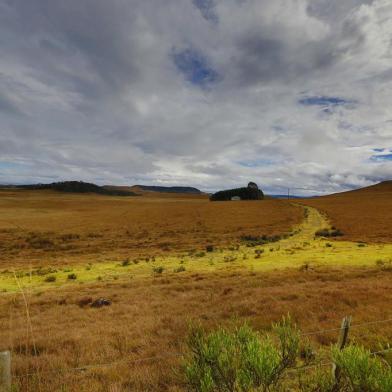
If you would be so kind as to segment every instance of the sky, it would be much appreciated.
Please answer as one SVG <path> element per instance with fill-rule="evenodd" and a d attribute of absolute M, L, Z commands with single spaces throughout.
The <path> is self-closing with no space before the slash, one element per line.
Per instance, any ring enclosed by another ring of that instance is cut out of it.
<path fill-rule="evenodd" d="M 80 180 L 103 184 L 130 185 L 134 184 L 189 185 L 208 191 L 244 185 L 253 180 L 264 190 L 271 193 L 284 193 L 289 186 L 296 194 L 337 192 L 368 185 L 392 178 L 392 2 L 387 0 L 5 0 L 0 0 L 0 184 L 44 183 L 65 180 Z"/>

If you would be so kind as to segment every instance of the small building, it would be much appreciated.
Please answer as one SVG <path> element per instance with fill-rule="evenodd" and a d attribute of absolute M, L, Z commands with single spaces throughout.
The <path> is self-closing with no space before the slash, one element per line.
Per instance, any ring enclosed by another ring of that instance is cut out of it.
<path fill-rule="evenodd" d="M 241 199 L 241 197 L 237 196 L 233 196 L 232 198 L 231 196 L 231 201 L 240 201 Z"/>

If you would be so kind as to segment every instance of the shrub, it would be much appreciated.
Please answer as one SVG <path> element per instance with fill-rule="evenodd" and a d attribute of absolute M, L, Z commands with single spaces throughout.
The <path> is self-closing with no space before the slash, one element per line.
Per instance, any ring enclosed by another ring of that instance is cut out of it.
<path fill-rule="evenodd" d="M 212 245 L 207 245 L 206 248 L 206 252 L 213 252 L 214 248 L 214 246 Z"/>
<path fill-rule="evenodd" d="M 344 234 L 341 230 L 337 229 L 333 230 L 330 231 L 330 236 L 333 237 L 343 236 Z"/>
<path fill-rule="evenodd" d="M 55 246 L 55 242 L 51 238 L 47 237 L 45 233 L 32 233 L 26 240 L 29 246 L 34 249 L 45 249 L 52 248 Z"/>
<path fill-rule="evenodd" d="M 329 230 L 327 229 L 319 229 L 321 230 L 317 230 L 315 234 L 316 236 L 325 237 L 329 237 Z"/>
<path fill-rule="evenodd" d="M 44 276 L 50 274 L 56 273 L 58 271 L 55 269 L 50 267 L 46 268 L 43 268 L 39 267 L 38 269 L 32 272 L 33 275 Z"/>
<path fill-rule="evenodd" d="M 278 241 L 283 238 L 281 237 L 283 236 L 275 235 L 270 236 L 264 235 L 259 236 L 249 235 L 242 235 L 240 239 L 244 242 L 245 242 L 247 247 L 254 247 L 259 245 L 263 245 L 269 243 L 273 243 Z"/>
<path fill-rule="evenodd" d="M 180 266 L 173 271 L 176 273 L 178 273 L 186 271 L 186 268 L 185 267 L 181 265 L 182 266 Z"/>
<path fill-rule="evenodd" d="M 158 266 L 153 268 L 153 273 L 156 274 L 162 274 L 164 270 L 164 267 L 162 266 Z"/>
<path fill-rule="evenodd" d="M 341 350 L 337 347 L 332 347 L 332 359 L 341 372 L 335 381 L 329 369 L 327 370 L 319 368 L 315 373 L 308 376 L 300 383 L 300 390 L 304 392 L 384 392 L 392 391 L 392 372 L 390 366 L 380 360 L 379 358 L 372 356 L 371 352 L 360 346 L 351 345 Z"/>
<path fill-rule="evenodd" d="M 392 390 L 392 373 L 391 368 L 382 363 L 380 359 L 376 358 L 371 355 L 370 351 L 362 347 L 351 345 L 341 351 L 337 348 L 334 348 L 332 352 L 334 362 L 341 370 L 341 384 L 349 384 L 351 387 L 351 391 L 358 392 L 362 391 L 377 392 L 386 392 Z"/>
<path fill-rule="evenodd" d="M 74 273 L 70 273 L 72 274 L 68 274 L 67 279 L 70 280 L 75 280 L 77 279 L 77 275 Z"/>
<path fill-rule="evenodd" d="M 79 234 L 71 233 L 65 233 L 67 234 L 62 234 L 60 237 L 61 240 L 65 242 L 68 241 L 70 241 L 80 239 L 80 235 Z"/>
<path fill-rule="evenodd" d="M 338 229 L 331 229 L 325 228 L 316 231 L 315 235 L 321 237 L 335 237 L 342 236 L 344 235 L 342 231 Z"/>
<path fill-rule="evenodd" d="M 130 264 L 130 260 L 128 259 L 126 259 L 122 261 L 121 266 L 124 267 L 129 266 Z"/>
<path fill-rule="evenodd" d="M 331 348 L 332 359 L 339 371 L 335 380 L 329 367 L 321 365 L 314 370 L 305 368 L 296 381 L 293 373 L 285 371 L 295 366 L 298 355 L 307 364 L 315 359 L 315 354 L 308 341 L 300 346 L 299 333 L 288 318 L 273 326 L 274 336 L 262 335 L 254 331 L 246 325 L 237 328 L 232 331 L 222 328 L 208 334 L 200 327 L 192 328 L 188 338 L 189 353 L 183 367 L 186 383 L 189 390 L 200 392 L 261 392 L 284 391 L 321 392 L 392 392 L 392 372 L 391 367 L 387 362 L 376 357 L 368 350 L 362 347 L 353 345 L 348 346 L 342 350 L 335 346 Z M 291 374 L 294 377 L 284 377 Z"/>
<path fill-rule="evenodd" d="M 43 280 L 46 282 L 55 282 L 56 280 L 56 276 L 52 275 L 48 276 Z"/>
<path fill-rule="evenodd" d="M 270 391 L 272 386 L 279 384 L 285 369 L 294 364 L 297 356 L 299 344 L 299 336 L 297 330 L 291 324 L 289 319 L 285 319 L 280 323 L 274 326 L 274 331 L 278 339 L 278 344 L 268 335 L 261 336 L 246 325 L 237 328 L 232 332 L 222 328 L 208 335 L 202 328 L 198 327 L 192 329 L 188 339 L 188 346 L 191 352 L 184 366 L 186 382 L 191 390 L 204 392 L 223 391 L 227 392 L 242 391 Z"/>

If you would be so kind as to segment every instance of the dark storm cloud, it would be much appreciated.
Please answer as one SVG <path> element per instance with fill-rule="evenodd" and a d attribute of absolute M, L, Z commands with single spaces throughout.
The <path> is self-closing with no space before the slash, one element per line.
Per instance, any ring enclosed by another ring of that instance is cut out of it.
<path fill-rule="evenodd" d="M 296 184 L 342 189 L 348 184 L 365 185 L 374 179 L 390 176 L 391 162 L 388 158 L 369 159 L 376 148 L 390 148 L 390 114 L 385 103 L 391 100 L 391 65 L 392 5 L 386 0 L 270 0 L 261 2 L 257 0 L 151 0 L 76 0 L 64 1 L 42 0 L 0 0 L 0 163 L 0 182 L 35 182 L 47 178 L 92 180 L 104 183 L 159 182 L 163 184 L 192 184 L 208 189 L 239 184 L 252 177 L 271 189 Z"/>

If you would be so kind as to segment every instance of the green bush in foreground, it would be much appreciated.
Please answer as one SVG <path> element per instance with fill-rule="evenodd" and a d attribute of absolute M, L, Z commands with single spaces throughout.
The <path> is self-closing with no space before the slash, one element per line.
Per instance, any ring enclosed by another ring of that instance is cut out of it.
<path fill-rule="evenodd" d="M 300 350 L 299 331 L 291 324 L 290 317 L 273 326 L 273 335 L 259 334 L 246 325 L 237 328 L 232 331 L 222 328 L 208 334 L 200 327 L 192 328 L 188 340 L 189 354 L 184 365 L 185 380 L 189 391 L 204 392 L 262 392 L 285 391 L 320 392 L 392 392 L 392 373 L 391 366 L 386 362 L 375 356 L 368 350 L 360 346 L 350 345 L 341 351 L 336 347 L 331 347 L 330 355 L 332 360 L 338 368 L 338 378 L 334 379 L 331 370 L 331 365 L 310 367 L 300 371 L 292 368 L 296 366 Z"/>
<path fill-rule="evenodd" d="M 294 365 L 299 349 L 299 336 L 297 330 L 291 326 L 290 319 L 284 319 L 280 324 L 273 326 L 278 339 L 277 343 L 269 335 L 261 336 L 246 325 L 240 327 L 231 332 L 223 329 L 207 334 L 200 328 L 193 328 L 187 341 L 192 354 L 185 365 L 185 372 L 188 385 L 190 390 L 202 392 L 220 391 L 224 392 L 247 391 L 270 391 L 272 386 L 278 385 L 285 369 Z"/>

